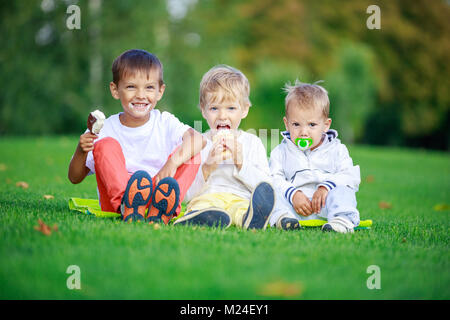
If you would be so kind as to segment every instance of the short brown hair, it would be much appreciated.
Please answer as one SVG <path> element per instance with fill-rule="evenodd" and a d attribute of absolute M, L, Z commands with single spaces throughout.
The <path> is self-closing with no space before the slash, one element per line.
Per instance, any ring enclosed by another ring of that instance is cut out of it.
<path fill-rule="evenodd" d="M 320 82 L 320 80 L 312 84 L 304 83 L 300 82 L 297 78 L 293 86 L 289 83 L 285 84 L 283 89 L 287 94 L 285 101 L 285 113 L 287 114 L 289 104 L 295 102 L 299 106 L 303 108 L 313 108 L 317 107 L 321 109 L 323 114 L 325 118 L 329 118 L 329 108 L 330 104 L 328 96 L 328 92 L 321 86 L 316 84 Z"/>
<path fill-rule="evenodd" d="M 200 108 L 204 108 L 210 103 L 220 103 L 225 100 L 236 99 L 240 104 L 243 108 L 251 107 L 251 103 L 249 99 L 250 87 L 249 82 L 245 75 L 239 70 L 226 65 L 217 65 L 210 69 L 203 77 L 200 84 L 200 93 L 199 104 Z"/>
<path fill-rule="evenodd" d="M 157 70 L 159 74 L 159 84 L 161 87 L 164 83 L 163 78 L 163 68 L 162 64 L 158 58 L 154 55 L 144 50 L 138 49 L 133 49 L 124 52 L 114 60 L 112 67 L 113 82 L 117 85 L 121 79 L 129 73 L 133 73 L 137 71 L 149 72 L 152 70 Z"/>

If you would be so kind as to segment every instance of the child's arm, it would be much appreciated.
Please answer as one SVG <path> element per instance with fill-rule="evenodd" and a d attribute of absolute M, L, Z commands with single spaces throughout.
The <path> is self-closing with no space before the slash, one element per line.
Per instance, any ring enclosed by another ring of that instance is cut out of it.
<path fill-rule="evenodd" d="M 76 149 L 69 165 L 68 176 L 69 180 L 74 184 L 77 184 L 83 181 L 88 174 L 90 170 L 85 165 L 88 152 L 94 150 L 94 140 L 98 138 L 98 136 L 89 132 L 87 132 L 80 136 L 80 139 Z"/>
<path fill-rule="evenodd" d="M 235 164 L 234 175 L 239 180 L 251 190 L 252 190 L 262 181 L 264 181 L 272 183 L 272 178 L 267 158 L 266 149 L 259 138 L 256 137 L 250 141 L 245 142 L 243 147 L 236 140 L 234 144 L 230 149 L 232 153 L 233 160 Z M 246 155 L 243 154 L 243 148 L 244 146 Z"/>
<path fill-rule="evenodd" d="M 156 184 L 162 179 L 169 176 L 172 177 L 175 175 L 176 171 L 182 164 L 190 159 L 201 151 L 206 144 L 206 141 L 201 134 L 191 128 L 184 133 L 182 140 L 183 141 L 180 147 L 166 162 L 164 166 L 160 170 L 156 176 L 155 180 Z"/>
<path fill-rule="evenodd" d="M 210 151 L 206 160 L 201 167 L 202 172 L 204 181 L 206 181 L 209 177 L 212 172 L 216 170 L 219 164 L 223 162 L 224 158 L 224 154 L 225 148 L 221 142 L 219 140 L 219 142 L 214 143 Z"/>
<path fill-rule="evenodd" d="M 296 212 L 300 215 L 304 216 L 308 216 L 313 213 L 313 209 L 311 201 L 306 196 L 300 189 L 295 187 L 292 183 L 287 180 L 291 177 L 286 176 L 283 166 L 284 162 L 285 162 L 283 149 L 277 146 L 271 153 L 270 160 L 269 162 L 275 188 L 281 193 L 292 206 Z"/>
<path fill-rule="evenodd" d="M 203 176 L 205 181 L 208 179 L 212 172 L 216 170 L 219 164 L 223 163 L 223 161 L 228 159 L 232 159 L 237 169 L 241 171 L 243 158 L 242 151 L 242 145 L 237 141 L 237 137 L 232 133 L 229 137 L 219 138 L 215 143 L 213 138 L 213 144 L 211 149 L 208 155 L 201 168 Z"/>
<path fill-rule="evenodd" d="M 241 143 L 237 140 L 237 136 L 233 135 L 232 136 L 228 136 L 224 139 L 224 143 L 223 147 L 228 151 L 229 157 L 229 158 L 233 160 L 233 162 L 239 172 L 241 170 L 243 163 L 243 148 Z"/>
<path fill-rule="evenodd" d="M 329 191 L 333 189 L 339 185 L 343 186 L 347 186 L 357 191 L 360 183 L 360 173 L 359 166 L 354 166 L 352 159 L 349 155 L 348 150 L 344 144 L 341 144 L 338 149 L 335 162 L 336 164 L 335 172 L 327 175 L 326 180 L 319 184 L 319 188 L 321 185 Z"/>
<path fill-rule="evenodd" d="M 360 182 L 359 166 L 354 166 L 353 162 L 345 145 L 341 144 L 338 149 L 336 163 L 336 172 L 328 175 L 325 181 L 319 184 L 312 198 L 312 202 L 313 212 L 318 213 L 325 206 L 325 202 L 329 191 L 340 185 L 347 186 L 353 189 L 357 190 Z"/>
<path fill-rule="evenodd" d="M 279 191 L 292 206 L 293 204 L 293 198 L 296 193 L 301 192 L 300 190 L 297 190 L 296 186 L 289 181 L 290 177 L 286 176 L 284 169 L 284 153 L 281 147 L 277 146 L 271 153 L 269 163 L 274 184 L 274 187 L 279 190 Z"/>

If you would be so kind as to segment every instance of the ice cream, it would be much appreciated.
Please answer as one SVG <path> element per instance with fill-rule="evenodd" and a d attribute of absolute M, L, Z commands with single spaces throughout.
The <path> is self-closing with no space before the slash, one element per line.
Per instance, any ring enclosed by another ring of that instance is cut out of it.
<path fill-rule="evenodd" d="M 101 111 L 97 110 L 93 111 L 89 115 L 87 122 L 87 126 L 91 133 L 96 134 L 98 134 L 103 126 L 105 118 L 105 116 Z"/>
<path fill-rule="evenodd" d="M 222 140 L 227 140 L 234 139 L 234 135 L 231 130 L 227 129 L 220 129 L 222 130 L 218 130 L 216 134 L 213 136 L 212 140 L 213 144 L 215 144 Z M 231 151 L 230 151 L 227 149 L 226 148 L 223 152 L 223 158 L 225 159 L 231 157 Z"/>

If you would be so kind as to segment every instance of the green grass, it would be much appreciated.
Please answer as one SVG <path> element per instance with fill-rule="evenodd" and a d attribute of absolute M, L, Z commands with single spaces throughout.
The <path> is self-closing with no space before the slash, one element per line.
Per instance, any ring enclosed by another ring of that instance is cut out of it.
<path fill-rule="evenodd" d="M 450 299 L 449 230 L 449 210 L 437 211 L 432 208 L 437 204 L 449 204 L 450 170 L 450 157 L 448 153 L 356 146 L 349 148 L 354 161 L 361 166 L 362 183 L 357 196 L 362 219 L 373 219 L 374 228 L 346 235 L 326 233 L 314 228 L 297 232 L 285 232 L 273 229 L 264 231 L 248 232 L 233 228 L 226 230 L 165 226 L 158 229 L 142 224 L 125 224 L 118 220 L 97 218 L 69 211 L 67 203 L 70 196 L 93 198 L 97 196 L 95 179 L 92 175 L 79 185 L 72 185 L 67 178 L 67 167 L 77 141 L 75 137 L 51 137 L 47 138 L 0 138 L 0 299 L 289 299 Z M 68 265 L 78 265 L 81 270 L 81 290 L 69 290 L 66 286 Z M 366 285 L 369 275 L 366 271 L 369 265 L 378 265 L 381 271 L 381 290 L 369 290 Z M 58 231 L 46 236 L 34 229 L 39 218 L 49 225 L 58 225 Z M 392 209 L 379 209 L 379 201 L 391 202 Z M 27 181 L 29 188 L 23 189 L 16 186 L 17 181 Z M 364 180 L 369 174 L 375 178 L 370 184 Z M 54 199 L 43 199 L 44 194 L 54 195 Z"/>

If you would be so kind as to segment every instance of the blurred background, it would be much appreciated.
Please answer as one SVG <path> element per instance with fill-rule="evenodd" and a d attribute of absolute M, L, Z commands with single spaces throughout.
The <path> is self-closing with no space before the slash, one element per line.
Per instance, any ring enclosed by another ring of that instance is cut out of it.
<path fill-rule="evenodd" d="M 157 55 L 164 65 L 165 94 L 158 108 L 172 112 L 182 121 L 192 126 L 202 117 L 198 107 L 199 83 L 203 74 L 214 65 L 224 63 L 242 70 L 250 80 L 252 109 L 242 124 L 242 129 L 283 129 L 284 95 L 281 89 L 286 82 L 324 80 L 322 85 L 330 92 L 332 127 L 338 130 L 341 139 L 347 143 L 401 146 L 449 150 L 450 63 L 450 2 L 442 0 L 389 1 L 361 0 L 344 1 L 316 0 L 153 0 L 149 1 L 97 0 L 15 0 L 0 2 L 0 135 L 33 135 L 80 134 L 85 130 L 88 113 L 98 108 L 108 116 L 121 111 L 120 103 L 112 98 L 109 91 L 112 61 L 123 51 L 134 48 L 144 49 Z M 365 11 L 373 3 L 380 8 L 380 29 L 369 29 L 366 21 L 373 15 Z M 69 29 L 67 24 L 74 23 L 74 11 L 67 12 L 69 5 L 77 5 L 80 10 L 79 29 Z M 203 131 L 208 126 L 203 121 Z"/>

